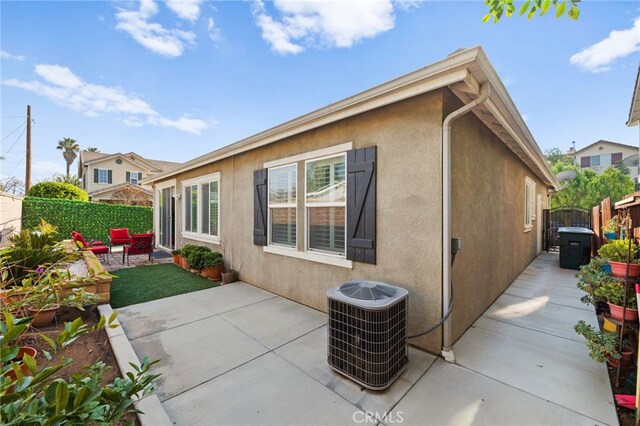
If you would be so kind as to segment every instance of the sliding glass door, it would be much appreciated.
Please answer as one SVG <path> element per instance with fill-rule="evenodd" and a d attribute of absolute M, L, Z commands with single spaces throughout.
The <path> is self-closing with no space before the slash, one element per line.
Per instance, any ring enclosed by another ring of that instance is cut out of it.
<path fill-rule="evenodd" d="M 158 245 L 164 248 L 173 250 L 175 247 L 175 187 L 171 186 L 158 190 L 158 226 Z"/>

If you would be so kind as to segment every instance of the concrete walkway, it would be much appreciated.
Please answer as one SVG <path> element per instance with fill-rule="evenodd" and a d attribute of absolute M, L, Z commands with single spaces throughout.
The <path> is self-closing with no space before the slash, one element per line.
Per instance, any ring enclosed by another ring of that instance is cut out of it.
<path fill-rule="evenodd" d="M 368 392 L 331 370 L 326 363 L 326 318 L 324 314 L 244 283 L 238 283 L 132 306 L 120 310 L 119 319 L 137 355 L 163 360 L 158 365 L 158 395 L 170 418 L 178 425 L 207 424 L 238 425 L 335 424 L 376 424 L 375 417 L 387 424 L 618 424 L 605 366 L 588 359 L 586 347 L 571 328 L 579 318 L 595 323 L 593 311 L 580 304 L 573 271 L 559 270 L 557 255 L 543 255 L 534 261 L 493 305 L 454 346 L 457 364 L 449 364 L 431 355 L 411 348 L 409 369 L 385 392 Z"/>

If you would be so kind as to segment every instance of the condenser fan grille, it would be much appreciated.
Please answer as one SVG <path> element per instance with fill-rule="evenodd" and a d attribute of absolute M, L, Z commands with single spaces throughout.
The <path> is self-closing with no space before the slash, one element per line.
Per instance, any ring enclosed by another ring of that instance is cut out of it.
<path fill-rule="evenodd" d="M 340 286 L 339 291 L 344 295 L 351 298 L 362 300 L 371 300 L 373 301 L 387 299 L 394 296 L 396 294 L 396 290 L 392 287 L 381 283 L 366 281 L 362 281 L 358 282 L 354 281 L 343 284 Z"/>
<path fill-rule="evenodd" d="M 358 286 L 348 282 L 337 290 L 343 295 L 355 299 L 352 303 L 329 296 L 328 343 L 328 363 L 333 369 L 370 389 L 385 389 L 399 376 L 408 364 L 407 348 L 406 323 L 407 319 L 406 300 L 404 296 L 394 303 L 377 310 L 370 308 L 370 297 L 393 298 L 397 293 L 396 288 L 382 284 Z M 380 294 L 374 290 L 381 290 Z"/>

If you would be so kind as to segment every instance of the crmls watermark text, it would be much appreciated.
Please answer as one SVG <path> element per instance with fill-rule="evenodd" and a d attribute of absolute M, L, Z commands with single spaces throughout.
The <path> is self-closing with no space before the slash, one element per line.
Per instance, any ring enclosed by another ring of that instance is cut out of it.
<path fill-rule="evenodd" d="M 384 421 L 388 425 L 395 424 L 399 424 L 403 423 L 404 419 L 402 411 L 398 411 L 393 413 L 383 412 L 382 413 L 369 411 L 367 412 L 358 411 L 353 414 L 353 419 L 355 423 L 362 424 L 376 424 Z"/>

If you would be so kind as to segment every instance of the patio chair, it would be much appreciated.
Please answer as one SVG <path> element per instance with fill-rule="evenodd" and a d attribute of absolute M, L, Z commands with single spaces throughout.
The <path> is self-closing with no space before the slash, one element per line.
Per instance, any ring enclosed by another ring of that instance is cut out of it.
<path fill-rule="evenodd" d="M 129 245 L 124 245 L 123 258 L 123 264 L 125 260 L 126 255 L 127 265 L 129 265 L 129 259 L 131 255 L 135 255 L 148 254 L 149 260 L 153 262 L 153 251 L 154 233 L 146 233 L 144 234 L 131 234 L 130 239 Z"/>
<path fill-rule="evenodd" d="M 109 241 L 111 249 L 115 246 L 124 246 L 128 245 L 130 241 L 130 237 L 128 228 L 114 228 L 110 230 Z"/>
<path fill-rule="evenodd" d="M 109 247 L 105 246 L 102 241 L 94 240 L 88 243 L 81 234 L 75 231 L 71 231 L 71 235 L 74 241 L 78 247 L 82 250 L 88 250 L 92 251 L 95 255 L 101 254 L 105 260 L 109 260 L 104 256 L 109 254 L 110 250 Z"/>

